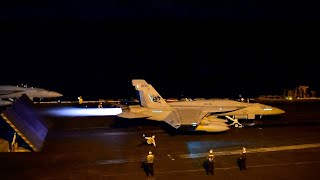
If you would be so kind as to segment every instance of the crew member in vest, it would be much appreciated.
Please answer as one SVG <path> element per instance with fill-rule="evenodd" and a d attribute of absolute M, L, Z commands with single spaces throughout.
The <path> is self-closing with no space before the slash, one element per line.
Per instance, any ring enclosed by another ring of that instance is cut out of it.
<path fill-rule="evenodd" d="M 215 156 L 212 149 L 210 149 L 208 156 L 208 167 L 207 174 L 212 173 L 210 174 L 214 175 L 214 168 Z"/>
<path fill-rule="evenodd" d="M 149 145 L 152 144 L 156 147 L 155 136 L 156 135 L 154 135 L 150 137 L 145 136 L 145 134 L 143 134 L 143 137 L 147 140 L 147 144 Z"/>
<path fill-rule="evenodd" d="M 239 166 L 240 170 L 246 170 L 246 148 L 244 147 L 243 146 L 242 151 L 240 154 L 239 161 Z"/>
<path fill-rule="evenodd" d="M 147 176 L 152 175 L 150 176 L 154 176 L 154 154 L 153 156 L 152 151 L 149 151 L 149 152 L 146 159 L 147 161 Z"/>

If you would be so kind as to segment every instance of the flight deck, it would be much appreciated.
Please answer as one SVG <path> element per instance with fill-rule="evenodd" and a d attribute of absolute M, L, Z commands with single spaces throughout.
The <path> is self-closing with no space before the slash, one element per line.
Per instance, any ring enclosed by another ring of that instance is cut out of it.
<path fill-rule="evenodd" d="M 11 153 L 0 153 L 1 165 L 1 179 L 51 179 L 55 180 L 78 179 L 213 179 L 320 179 L 320 174 L 317 172 L 320 168 L 320 114 L 317 110 L 320 105 L 314 105 L 285 106 L 279 107 L 286 110 L 286 115 L 283 119 L 272 120 L 264 119 L 262 124 L 240 128 L 232 127 L 229 131 L 218 133 L 185 132 L 175 131 L 167 124 L 163 122 L 152 122 L 140 119 L 124 119 L 111 116 L 105 117 L 45 117 L 50 126 L 41 150 L 37 152 Z M 141 166 L 149 150 L 155 155 L 155 174 L 154 178 L 148 178 Z M 204 163 L 207 153 L 212 148 L 216 156 L 215 171 L 214 177 L 205 173 Z M 243 147 L 247 147 L 247 170 L 241 172 L 237 166 L 236 161 Z M 142 136 L 144 134 L 149 135 L 155 135 L 157 146 L 148 146 L 143 144 L 144 140 Z"/>

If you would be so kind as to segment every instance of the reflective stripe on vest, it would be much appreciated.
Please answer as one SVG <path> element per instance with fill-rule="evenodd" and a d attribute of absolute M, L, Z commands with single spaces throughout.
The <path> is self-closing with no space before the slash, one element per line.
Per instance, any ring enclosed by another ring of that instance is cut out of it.
<path fill-rule="evenodd" d="M 214 155 L 213 154 L 209 154 L 208 159 L 210 162 L 214 161 Z"/>

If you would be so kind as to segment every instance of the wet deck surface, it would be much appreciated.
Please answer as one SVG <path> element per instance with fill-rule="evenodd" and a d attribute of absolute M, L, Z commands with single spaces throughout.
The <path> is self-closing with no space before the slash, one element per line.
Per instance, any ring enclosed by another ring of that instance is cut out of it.
<path fill-rule="evenodd" d="M 47 118 L 50 129 L 45 141 L 41 152 L 23 153 L 0 153 L 0 160 L 1 179 L 76 179 L 148 179 L 141 166 L 149 150 L 153 151 L 155 158 L 155 179 L 266 179 L 320 179 L 320 130 L 320 105 L 300 105 L 296 106 L 292 105 L 281 105 L 287 112 L 285 116 L 276 120 L 264 119 L 262 125 L 239 129 L 235 128 L 223 133 L 180 133 L 173 131 L 166 124 L 159 122 L 147 122 L 142 120 L 126 119 L 119 119 L 111 117 Z M 206 154 L 212 147 L 216 155 L 215 176 L 207 175 L 203 166 Z M 240 171 L 236 164 L 236 160 L 244 145 L 247 149 L 247 171 Z M 143 133 L 156 136 L 157 147 L 141 145 L 144 141 L 142 137 Z"/>

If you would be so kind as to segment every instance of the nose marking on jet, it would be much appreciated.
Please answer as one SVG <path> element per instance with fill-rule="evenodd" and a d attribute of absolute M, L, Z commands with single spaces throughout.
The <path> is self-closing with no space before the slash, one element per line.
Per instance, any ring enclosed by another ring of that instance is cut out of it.
<path fill-rule="evenodd" d="M 247 152 L 248 153 L 268 152 L 280 151 L 289 150 L 293 150 L 311 148 L 316 148 L 320 147 L 320 143 L 317 143 L 313 144 L 306 144 L 296 145 L 282 146 L 272 147 L 262 148 L 258 148 L 248 149 Z M 194 153 L 190 154 L 182 154 L 178 156 L 181 158 L 197 158 L 206 157 L 207 155 L 207 153 Z M 234 150 L 230 151 L 219 151 L 215 152 L 215 155 L 220 156 L 226 155 L 230 155 L 239 154 L 240 151 L 238 150 Z"/>

